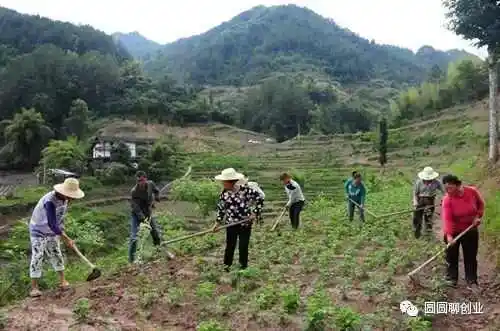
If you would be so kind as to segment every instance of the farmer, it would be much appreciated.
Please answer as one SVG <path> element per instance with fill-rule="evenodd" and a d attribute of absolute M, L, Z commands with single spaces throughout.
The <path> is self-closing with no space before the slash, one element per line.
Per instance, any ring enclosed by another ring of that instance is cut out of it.
<path fill-rule="evenodd" d="M 265 198 L 265 194 L 261 188 L 260 187 L 258 183 L 253 181 L 249 181 L 248 177 L 244 177 L 243 179 L 238 181 L 237 184 L 238 185 L 247 185 L 251 188 L 255 190 L 261 195 L 264 200 Z"/>
<path fill-rule="evenodd" d="M 66 213 L 69 201 L 73 199 L 79 199 L 84 197 L 84 192 L 80 189 L 78 180 L 74 178 L 67 178 L 62 184 L 58 184 L 53 187 L 54 190 L 44 195 L 38 202 L 33 211 L 29 225 L 30 237 L 32 252 L 30 267 L 30 275 L 32 286 L 30 297 L 38 297 L 42 294 L 38 287 L 38 280 L 42 274 L 43 260 L 45 255 L 47 256 L 54 269 L 59 275 L 60 288 L 67 289 L 69 285 L 65 278 L 64 271 L 64 262 L 60 247 L 60 237 L 68 247 L 73 249 L 74 245 L 73 240 L 64 232 L 64 217 Z"/>
<path fill-rule="evenodd" d="M 361 174 L 354 170 L 352 179 L 347 181 L 345 185 L 345 189 L 347 197 L 348 205 L 348 216 L 350 221 L 352 221 L 354 217 L 354 213 L 355 207 L 358 207 L 360 215 L 360 220 L 364 223 L 364 203 L 366 195 L 366 190 L 362 180 Z"/>
<path fill-rule="evenodd" d="M 413 197 L 413 205 L 415 209 L 413 217 L 414 234 L 417 239 L 421 236 L 422 221 L 424 220 L 427 234 L 431 234 L 433 223 L 433 216 L 435 208 L 435 198 L 438 190 L 444 195 L 444 190 L 441 182 L 437 179 L 440 175 L 431 167 L 425 167 L 422 171 L 418 173 L 418 178 L 414 184 Z"/>
<path fill-rule="evenodd" d="M 236 171 L 232 168 L 227 168 L 214 178 L 223 183 L 223 189 L 220 195 L 217 205 L 217 215 L 216 222 L 213 228 L 214 232 L 218 231 L 219 226 L 224 223 L 228 225 L 249 219 L 247 223 L 228 227 L 226 231 L 226 245 L 224 259 L 225 271 L 229 271 L 232 265 L 234 252 L 239 239 L 239 260 L 241 269 L 246 269 L 248 265 L 248 250 L 251 233 L 252 222 L 261 219 L 261 213 L 263 208 L 264 198 L 255 190 L 245 184 L 241 185 L 235 185 L 239 181 L 244 180 L 244 176 Z M 252 210 L 252 203 L 256 206 Z"/>
<path fill-rule="evenodd" d="M 446 194 L 443 199 L 442 208 L 442 216 L 444 240 L 447 243 L 451 242 L 456 236 L 465 230 L 471 225 L 476 225 L 460 238 L 455 245 L 451 246 L 446 252 L 447 270 L 447 278 L 451 283 L 455 287 L 458 279 L 459 250 L 462 245 L 465 275 L 469 290 L 477 290 L 477 259 L 479 235 L 478 230 L 484 211 L 484 201 L 480 194 L 475 188 L 468 186 L 463 186 L 461 181 L 455 175 L 447 175 L 443 177 L 443 183 L 446 190 Z"/>
<path fill-rule="evenodd" d="M 131 230 L 128 257 L 130 263 L 133 263 L 135 259 L 135 255 L 137 247 L 137 236 L 139 229 L 140 223 L 147 221 L 151 228 L 151 235 L 153 239 L 153 244 L 158 247 L 161 243 L 161 239 L 156 221 L 152 216 L 152 209 L 154 200 L 159 202 L 159 191 L 154 182 L 147 179 L 147 174 L 143 171 L 139 171 L 136 173 L 137 183 L 131 190 L 131 206 L 132 210 L 131 221 Z"/>
<path fill-rule="evenodd" d="M 287 173 L 283 173 L 280 177 L 280 179 L 285 187 L 285 191 L 288 196 L 288 201 L 285 207 L 289 208 L 289 215 L 291 224 L 293 229 L 297 229 L 299 225 L 300 221 L 300 214 L 304 206 L 305 200 L 302 190 L 300 186 L 297 182 L 292 179 L 291 175 Z"/>

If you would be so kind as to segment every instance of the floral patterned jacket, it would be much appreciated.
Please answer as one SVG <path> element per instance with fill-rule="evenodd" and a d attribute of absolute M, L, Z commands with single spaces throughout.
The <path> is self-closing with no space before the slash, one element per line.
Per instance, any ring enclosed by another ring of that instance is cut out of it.
<path fill-rule="evenodd" d="M 220 195 L 217 205 L 217 216 L 216 221 L 220 224 L 229 224 L 242 221 L 249 217 L 251 213 L 255 213 L 257 220 L 261 220 L 261 215 L 264 204 L 264 198 L 259 193 L 259 192 L 251 188 L 247 185 L 241 185 L 238 191 L 223 190 Z M 255 205 L 253 209 L 251 205 Z"/>

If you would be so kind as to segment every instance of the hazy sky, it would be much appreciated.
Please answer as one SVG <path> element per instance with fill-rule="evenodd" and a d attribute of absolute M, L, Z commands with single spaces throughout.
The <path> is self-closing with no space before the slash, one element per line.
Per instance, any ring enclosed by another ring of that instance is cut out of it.
<path fill-rule="evenodd" d="M 374 39 L 379 43 L 391 44 L 405 47 L 415 50 L 425 44 L 444 50 L 452 48 L 461 48 L 482 56 L 486 54 L 484 50 L 478 50 L 468 41 L 463 40 L 446 29 L 445 12 L 440 0 L 281 0 L 274 1 L 270 0 L 181 0 L 177 1 L 167 0 L 88 0 L 84 1 L 42 0 L 0 0 L 0 5 L 25 13 L 37 14 L 55 19 L 81 24 L 89 24 L 108 33 L 137 31 L 148 38 L 161 43 L 167 43 L 183 37 L 201 33 L 231 18 L 241 12 L 257 5 L 295 4 L 308 7 L 323 16 L 333 18 L 340 26 L 345 27 L 368 39 Z"/>

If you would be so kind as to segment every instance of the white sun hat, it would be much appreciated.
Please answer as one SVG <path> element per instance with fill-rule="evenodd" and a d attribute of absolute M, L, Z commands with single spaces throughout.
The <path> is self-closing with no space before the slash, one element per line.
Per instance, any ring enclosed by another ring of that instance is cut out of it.
<path fill-rule="evenodd" d="M 231 181 L 235 180 L 237 181 L 242 180 L 246 177 L 243 174 L 239 173 L 233 168 L 227 168 L 222 171 L 220 175 L 215 176 L 215 180 L 222 181 Z"/>
<path fill-rule="evenodd" d="M 249 178 L 243 175 L 244 177 L 242 179 L 238 180 L 237 184 L 241 185 L 245 185 L 248 184 L 249 180 Z"/>
<path fill-rule="evenodd" d="M 418 173 L 418 177 L 423 180 L 433 180 L 439 177 L 439 173 L 436 172 L 433 168 L 428 166 L 429 167 L 425 167 L 422 171 Z"/>
<path fill-rule="evenodd" d="M 80 199 L 84 197 L 85 196 L 84 192 L 80 189 L 79 185 L 79 181 L 75 178 L 69 178 L 65 179 L 64 183 L 54 185 L 53 187 L 56 192 L 67 197 L 74 199 Z"/>

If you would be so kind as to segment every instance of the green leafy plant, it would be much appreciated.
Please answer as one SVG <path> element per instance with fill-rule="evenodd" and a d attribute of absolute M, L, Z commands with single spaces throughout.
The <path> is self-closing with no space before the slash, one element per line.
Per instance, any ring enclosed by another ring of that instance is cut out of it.
<path fill-rule="evenodd" d="M 208 180 L 195 181 L 188 179 L 184 179 L 174 183 L 171 192 L 171 197 L 176 200 L 188 201 L 191 202 L 196 203 L 201 212 L 204 216 L 208 216 L 213 209 L 214 211 L 220 192 L 220 188 L 218 184 L 212 181 Z"/>
<path fill-rule="evenodd" d="M 76 301 L 74 306 L 73 308 L 73 312 L 77 321 L 81 323 L 85 322 L 88 320 L 90 313 L 90 303 L 89 299 L 85 298 L 81 298 Z"/>

